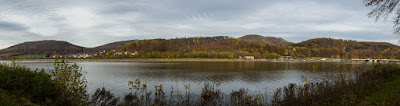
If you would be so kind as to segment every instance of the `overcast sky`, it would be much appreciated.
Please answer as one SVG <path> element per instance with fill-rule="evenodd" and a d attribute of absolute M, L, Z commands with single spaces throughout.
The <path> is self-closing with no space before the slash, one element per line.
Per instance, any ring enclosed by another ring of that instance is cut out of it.
<path fill-rule="evenodd" d="M 269 36 L 280 37 L 292 42 L 298 42 L 312 38 L 320 37 L 324 37 L 344 39 L 350 39 L 362 41 L 380 41 L 398 44 L 398 38 L 392 34 L 392 25 L 391 20 L 376 22 L 365 15 L 372 9 L 364 7 L 362 0 L 246 0 L 0 0 L 0 49 L 9 47 L 9 46 L 27 41 L 44 40 L 61 40 L 85 47 L 93 47 L 116 41 L 138 39 L 169 38 L 203 36 L 224 36 L 239 37 L 248 34 L 259 34 L 265 36 Z"/>

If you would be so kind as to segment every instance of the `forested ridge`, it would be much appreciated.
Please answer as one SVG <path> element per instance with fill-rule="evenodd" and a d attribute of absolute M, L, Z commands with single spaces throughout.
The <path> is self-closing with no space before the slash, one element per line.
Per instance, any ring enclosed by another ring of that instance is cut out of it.
<path fill-rule="evenodd" d="M 137 40 L 128 40 L 126 41 L 122 41 L 114 42 L 102 45 L 97 47 L 92 48 L 88 48 L 84 51 L 89 52 L 97 52 L 105 50 L 107 51 L 116 49 L 117 47 L 125 44 L 128 43 L 135 41 Z"/>
<path fill-rule="evenodd" d="M 347 40 L 327 38 L 316 38 L 297 43 L 288 42 L 282 38 L 266 37 L 258 35 L 247 35 L 239 38 L 235 38 L 226 36 L 204 37 L 177 38 L 171 39 L 153 39 L 137 40 L 116 42 L 93 48 L 86 48 L 74 45 L 64 41 L 45 41 L 27 42 L 16 45 L 0 51 L 1 55 L 43 54 L 47 55 L 60 54 L 58 55 L 77 53 L 96 53 L 104 50 L 108 51 L 109 56 L 99 56 L 105 58 L 126 58 L 130 57 L 143 58 L 237 58 L 247 56 L 254 56 L 259 59 L 271 59 L 278 58 L 281 56 L 291 56 L 299 58 L 312 57 L 345 58 L 381 58 L 400 59 L 400 48 L 399 46 L 384 42 L 362 42 L 351 40 Z M 115 55 L 118 52 L 138 53 L 135 55 Z"/>
<path fill-rule="evenodd" d="M 290 42 L 278 44 L 271 44 L 269 41 L 261 42 L 263 39 L 257 41 L 239 38 L 235 38 L 224 36 L 220 36 L 216 37 L 200 37 L 188 38 L 166 39 L 158 39 L 144 40 L 128 43 L 118 48 L 119 51 L 124 51 L 137 52 L 141 55 L 135 57 L 164 58 L 236 58 L 246 56 L 254 56 L 257 58 L 277 58 L 280 56 L 292 56 L 300 58 L 309 57 L 347 58 L 400 58 L 399 54 L 400 50 L 399 46 L 383 42 L 360 42 L 352 40 L 347 40 L 327 38 L 317 38 L 297 43 L 290 43 Z M 252 36 L 257 38 L 259 36 Z"/>
<path fill-rule="evenodd" d="M 59 54 L 60 55 L 64 54 L 83 53 L 90 53 L 97 52 L 105 50 L 107 51 L 116 49 L 117 47 L 125 44 L 131 42 L 136 41 L 134 40 L 122 41 L 105 44 L 97 47 L 91 48 L 87 48 L 75 45 L 65 41 L 48 40 L 44 40 L 42 41 L 33 41 L 21 43 L 2 50 L 0 50 L 0 56 L 8 55 L 12 56 L 21 55 L 32 54 L 53 55 Z"/>
<path fill-rule="evenodd" d="M 289 45 L 294 44 L 293 42 L 289 42 L 281 38 L 273 37 L 266 37 L 259 35 L 246 35 L 244 36 L 239 38 L 239 39 L 243 39 L 243 40 L 255 43 L 266 43 L 272 45 Z"/>
<path fill-rule="evenodd" d="M 26 42 L 12 46 L 8 48 L 4 49 L 0 51 L 0 55 L 14 55 L 33 54 L 66 54 L 83 52 L 85 48 L 75 45 L 69 43 L 65 41 L 45 40 L 43 41 L 36 41 Z"/>

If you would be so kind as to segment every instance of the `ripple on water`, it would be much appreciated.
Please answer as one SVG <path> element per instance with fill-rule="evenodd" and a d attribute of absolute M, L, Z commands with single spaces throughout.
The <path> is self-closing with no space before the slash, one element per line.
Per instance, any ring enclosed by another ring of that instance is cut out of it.
<path fill-rule="evenodd" d="M 173 89 L 178 89 L 184 91 L 184 84 L 191 84 L 191 93 L 200 93 L 205 83 L 212 83 L 212 76 L 217 75 L 222 84 L 218 87 L 222 92 L 229 93 L 233 90 L 237 90 L 241 88 L 246 88 L 253 92 L 271 93 L 280 87 L 282 87 L 291 83 L 300 84 L 301 80 L 301 76 L 306 75 L 307 70 L 312 71 L 314 66 L 318 67 L 318 72 L 308 74 L 310 79 L 320 79 L 325 78 L 326 75 L 331 75 L 337 73 L 337 71 L 325 71 L 328 70 L 354 70 L 361 64 L 349 63 L 325 62 L 258 62 L 251 61 L 247 62 L 170 62 L 155 62 L 151 63 L 147 62 L 77 62 L 78 65 L 82 67 L 84 71 L 87 71 L 86 77 L 89 83 L 88 86 L 88 91 L 92 92 L 99 88 L 104 86 L 118 96 L 122 97 L 125 94 L 130 92 L 128 84 L 128 81 L 133 81 L 137 79 L 140 79 L 142 83 L 146 83 L 148 86 L 148 90 L 154 91 L 154 86 L 162 84 L 166 93 Z M 22 62 L 30 67 L 45 68 L 52 67 L 53 62 Z"/>

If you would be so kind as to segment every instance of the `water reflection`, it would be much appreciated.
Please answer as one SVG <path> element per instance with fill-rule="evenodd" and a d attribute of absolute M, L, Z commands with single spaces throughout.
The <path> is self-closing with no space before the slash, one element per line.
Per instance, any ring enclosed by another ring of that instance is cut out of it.
<path fill-rule="evenodd" d="M 188 71 L 211 72 L 235 72 L 258 71 L 265 71 L 288 70 L 305 70 L 312 69 L 313 65 L 317 66 L 317 68 L 321 69 L 325 69 L 322 71 L 331 71 L 347 69 L 352 68 L 356 68 L 354 64 L 359 64 L 359 62 L 271 62 L 249 61 L 241 61 L 239 62 L 185 62 L 179 63 L 181 62 L 171 63 L 149 63 L 136 66 L 139 68 L 150 70 L 173 70 Z"/>
<path fill-rule="evenodd" d="M 130 91 L 128 89 L 128 81 L 133 81 L 138 78 L 149 86 L 149 90 L 153 90 L 155 85 L 164 85 L 166 92 L 169 92 L 172 88 L 177 89 L 184 90 L 183 84 L 192 84 L 191 91 L 196 93 L 201 91 L 201 89 L 205 83 L 212 83 L 212 79 L 211 76 L 217 75 L 222 84 L 220 87 L 221 91 L 227 93 L 240 88 L 247 88 L 251 91 L 257 92 L 272 93 L 277 88 L 282 87 L 290 83 L 301 83 L 301 77 L 309 71 L 309 79 L 312 80 L 324 79 L 326 76 L 343 73 L 350 73 L 350 70 L 356 70 L 363 62 L 271 62 L 249 61 L 242 61 L 238 62 L 74 62 L 81 66 L 88 73 L 86 77 L 89 83 L 88 86 L 88 91 L 92 92 L 97 88 L 105 86 L 117 95 L 120 96 Z M 27 61 L 22 63 L 30 67 L 43 68 L 47 69 L 53 67 L 53 62 L 47 62 Z M 314 67 L 317 69 L 315 73 L 311 73 Z"/>

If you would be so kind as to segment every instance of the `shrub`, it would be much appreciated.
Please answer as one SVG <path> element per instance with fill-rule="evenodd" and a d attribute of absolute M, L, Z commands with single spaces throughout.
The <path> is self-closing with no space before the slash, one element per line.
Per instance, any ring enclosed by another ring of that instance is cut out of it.
<path fill-rule="evenodd" d="M 200 100 L 202 105 L 217 105 L 220 101 L 220 97 L 221 93 L 220 90 L 215 88 L 214 85 L 209 85 L 211 84 L 206 83 L 203 88 L 201 94 L 201 100 Z"/>
<path fill-rule="evenodd" d="M 243 105 L 249 106 L 262 105 L 261 96 L 259 95 L 254 95 L 248 94 L 248 90 L 246 90 L 243 88 L 242 88 L 237 91 L 233 91 L 230 93 L 231 105 L 245 106 Z"/>
<path fill-rule="evenodd" d="M 51 70 L 51 74 L 50 74 L 53 78 L 53 79 L 56 84 L 56 89 L 61 93 L 59 97 L 64 98 L 72 105 L 87 105 L 87 100 L 88 102 L 89 97 L 86 90 L 87 84 L 86 86 L 87 82 L 83 75 L 82 68 L 75 64 L 71 65 L 67 64 L 63 59 L 61 62 L 58 62 L 54 63 L 54 70 Z"/>
<path fill-rule="evenodd" d="M 43 103 L 47 100 L 56 100 L 57 98 L 56 94 L 57 94 L 55 87 L 55 83 L 51 80 L 51 76 L 45 73 L 44 70 L 38 70 L 32 71 L 28 68 L 23 67 L 15 65 L 16 64 L 11 65 L 9 65 L 13 67 L 9 67 L 7 64 L 3 64 L 1 65 L 0 66 L 0 88 L 11 92 L 19 96 L 24 96 L 33 100 L 35 100 L 31 102 L 39 103 Z"/>
<path fill-rule="evenodd" d="M 91 105 L 96 106 L 116 106 L 116 105 L 119 100 L 118 96 L 116 99 L 114 95 L 109 92 L 111 91 L 107 91 L 104 87 L 102 89 L 98 88 L 92 96 L 92 98 L 90 100 Z"/>
<path fill-rule="evenodd" d="M 56 69 L 50 70 L 51 72 L 49 75 L 44 69 L 40 70 L 36 69 L 32 70 L 14 62 L 10 64 L 0 64 L 0 89 L 7 90 L 11 94 L 21 98 L 21 101 L 25 101 L 32 102 L 37 104 L 46 105 L 87 105 L 87 101 L 88 96 L 86 92 L 86 81 L 84 77 L 80 68 L 76 64 L 72 65 L 68 65 L 63 61 L 54 63 Z"/>
<path fill-rule="evenodd" d="M 335 80 L 331 81 L 315 82 L 310 82 L 304 85 L 300 85 L 290 84 L 282 89 L 279 89 L 276 91 L 272 101 L 273 105 L 354 105 L 367 96 L 376 89 L 379 88 L 380 84 L 386 81 L 390 81 L 395 78 L 399 77 L 400 73 L 400 69 L 399 65 L 395 64 L 386 64 L 384 65 L 380 64 L 376 64 L 373 69 L 363 70 L 356 71 L 354 76 L 346 75 L 342 75 L 338 76 Z"/>

